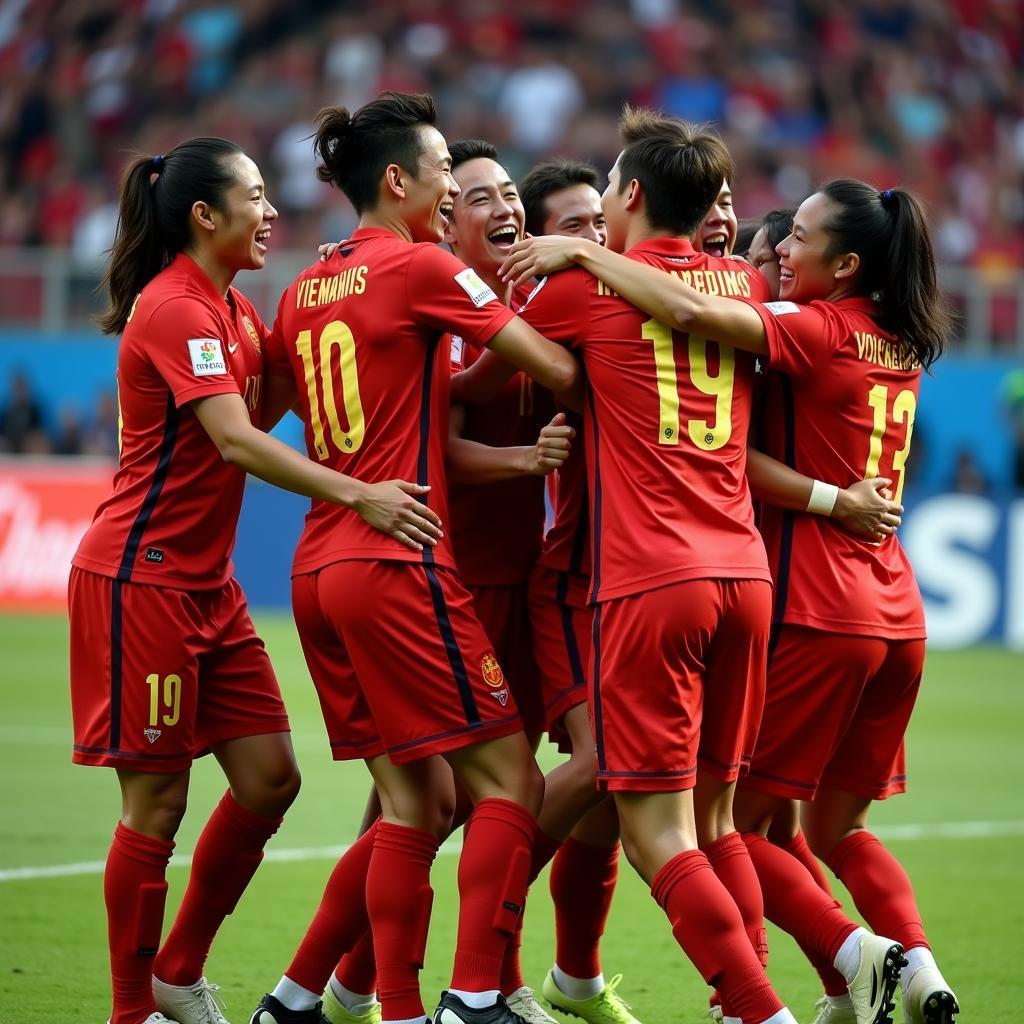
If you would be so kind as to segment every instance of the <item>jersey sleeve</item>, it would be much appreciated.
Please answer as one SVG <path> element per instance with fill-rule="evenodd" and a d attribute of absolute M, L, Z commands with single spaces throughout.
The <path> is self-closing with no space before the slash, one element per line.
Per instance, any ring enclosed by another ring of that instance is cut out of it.
<path fill-rule="evenodd" d="M 415 321 L 443 331 L 449 331 L 462 338 L 464 344 L 481 348 L 512 319 L 514 314 L 474 272 L 451 254 L 433 245 L 418 245 L 409 262 L 406 281 L 408 303 Z"/>
<path fill-rule="evenodd" d="M 770 368 L 795 377 L 813 375 L 825 365 L 842 339 L 833 320 L 814 305 L 802 305 L 788 301 L 758 302 L 750 300 L 750 305 L 760 316 L 765 327 L 768 346 L 768 364 Z"/>
<path fill-rule="evenodd" d="M 585 340 L 590 319 L 590 292 L 587 272 L 579 268 L 575 268 L 550 275 L 538 282 L 518 315 L 538 332 L 550 340 L 572 348 Z"/>
<path fill-rule="evenodd" d="M 279 302 L 274 324 L 267 335 L 264 348 L 264 368 L 266 373 L 276 376 L 290 377 L 292 373 L 283 333 L 283 310 L 292 290 L 290 287 L 282 296 Z"/>
<path fill-rule="evenodd" d="M 161 303 L 151 314 L 142 334 L 142 343 L 145 353 L 174 396 L 175 405 L 179 408 L 194 400 L 219 394 L 240 393 L 237 383 L 227 367 L 227 352 L 230 339 L 222 337 L 223 330 L 212 310 L 205 303 L 184 295 Z"/>

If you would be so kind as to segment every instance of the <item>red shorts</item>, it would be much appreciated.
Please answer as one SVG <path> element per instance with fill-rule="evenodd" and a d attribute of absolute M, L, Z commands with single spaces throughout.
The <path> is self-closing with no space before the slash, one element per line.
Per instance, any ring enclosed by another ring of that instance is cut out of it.
<path fill-rule="evenodd" d="M 385 753 L 393 763 L 404 763 L 522 730 L 515 702 L 489 641 L 473 612 L 473 600 L 454 572 L 422 564 L 393 561 L 353 560 L 337 562 L 313 572 L 292 578 L 293 611 L 307 665 L 316 687 L 335 760 L 375 757 Z"/>
<path fill-rule="evenodd" d="M 544 715 L 538 668 L 534 658 L 526 583 L 515 585 L 485 586 L 471 585 L 467 588 L 472 596 L 476 616 L 493 646 L 495 654 L 507 679 L 522 721 L 524 731 L 531 737 L 539 737 L 544 728 Z"/>
<path fill-rule="evenodd" d="M 551 739 L 564 752 L 571 752 L 571 745 L 563 724 L 563 717 L 567 711 L 587 701 L 587 681 L 586 668 L 590 654 L 594 609 L 586 604 L 590 578 L 537 565 L 533 571 L 529 585 L 529 606 L 533 639 L 533 649 L 540 676 L 545 726 Z"/>
<path fill-rule="evenodd" d="M 220 742 L 246 736 L 288 731 L 289 725 L 278 683 L 263 644 L 255 632 L 241 588 L 234 578 L 219 589 L 188 591 L 120 581 L 73 567 L 69 579 L 71 698 L 74 729 L 74 763 L 109 766 L 136 771 L 171 773 L 187 770 L 194 758 Z"/>
<path fill-rule="evenodd" d="M 759 725 L 765 690 L 765 666 L 772 598 L 772 586 L 763 580 L 701 579 L 677 583 L 599 604 L 595 611 L 590 677 L 592 718 L 598 759 L 597 783 L 604 790 L 664 792 L 693 788 L 698 768 L 727 783 L 735 780 L 750 760 Z"/>
<path fill-rule="evenodd" d="M 746 785 L 779 796 L 805 800 L 813 797 L 820 783 L 868 799 L 881 799 L 906 790 L 906 778 L 903 740 L 920 685 L 925 655 L 925 640 L 901 640 L 834 634 L 795 625 L 782 625 L 770 657 L 764 717 Z"/>

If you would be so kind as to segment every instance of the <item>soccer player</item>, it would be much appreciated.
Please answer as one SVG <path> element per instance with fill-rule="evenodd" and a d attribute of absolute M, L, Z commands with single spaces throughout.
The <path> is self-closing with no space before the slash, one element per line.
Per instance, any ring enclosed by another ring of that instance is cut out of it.
<path fill-rule="evenodd" d="M 743 470 L 754 360 L 701 338 L 677 346 L 671 333 L 585 274 L 571 272 L 550 277 L 536 290 L 523 316 L 581 350 L 587 375 L 586 438 L 593 558 L 590 599 L 595 603 L 590 681 L 598 781 L 616 800 L 625 852 L 669 917 L 677 940 L 708 982 L 720 988 L 730 1013 L 752 1024 L 793 1020 L 769 984 L 754 947 L 756 927 L 742 918 L 736 900 L 760 900 L 756 878 L 728 813 L 734 780 L 753 743 L 762 700 L 771 588 L 764 548 L 756 531 Z M 625 147 L 612 169 L 603 199 L 609 246 L 666 271 L 689 274 L 723 292 L 760 294 L 761 283 L 748 266 L 695 254 L 691 239 L 733 168 L 721 141 L 675 121 L 628 109 L 621 122 Z M 681 418 L 680 383 L 685 387 L 687 421 Z M 698 753 L 701 793 L 695 807 Z"/>
<path fill-rule="evenodd" d="M 695 234 L 693 244 L 695 250 L 717 258 L 724 258 L 732 254 L 737 240 L 738 226 L 730 183 L 727 179 L 722 184 L 714 203 Z"/>
<path fill-rule="evenodd" d="M 536 164 L 520 182 L 519 193 L 524 209 L 526 231 L 532 235 L 561 235 L 586 238 L 604 245 L 606 237 L 605 220 L 597 188 L 599 179 L 596 169 L 588 163 L 564 159 L 553 159 Z"/>
<path fill-rule="evenodd" d="M 423 1020 L 418 983 L 431 907 L 430 865 L 451 824 L 451 772 L 474 802 L 459 867 L 460 916 L 452 984 L 435 1012 L 437 1024 L 500 1024 L 517 1020 L 499 993 L 502 953 L 521 911 L 543 784 L 500 665 L 458 578 L 449 538 L 418 554 L 377 538 L 352 518 L 316 501 L 297 549 L 293 572 L 293 606 L 303 650 L 320 698 L 335 758 L 366 760 L 381 799 L 383 817 L 350 848 L 331 874 L 317 914 L 284 977 L 251 1016 L 252 1024 L 319 1024 L 321 993 L 339 959 L 371 925 L 384 1021 Z M 320 178 L 342 189 L 360 214 L 359 229 L 330 256 L 305 270 L 282 297 L 267 353 L 272 371 L 292 377 L 302 408 L 309 454 L 319 461 L 372 478 L 402 469 L 432 488 L 430 501 L 443 519 L 446 505 L 444 461 L 449 419 L 450 330 L 471 344 L 487 344 L 556 392 L 572 387 L 579 373 L 575 358 L 522 323 L 469 268 L 439 246 L 459 187 L 450 174 L 451 160 L 430 97 L 385 93 L 352 115 L 342 107 L 320 111 L 316 136 Z"/>
<path fill-rule="evenodd" d="M 872 546 L 831 527 L 825 517 L 778 512 L 762 525 L 777 576 L 768 700 L 750 776 L 744 782 L 736 810 L 764 887 L 767 915 L 802 941 L 814 934 L 833 946 L 842 935 L 823 912 L 822 892 L 804 863 L 761 838 L 778 807 L 792 797 L 809 799 L 804 821 L 810 846 L 845 884 L 868 923 L 898 940 L 908 954 L 901 978 L 905 1014 L 910 1024 L 947 1024 L 958 1011 L 957 1001 L 931 953 L 913 890 L 905 871 L 867 827 L 870 804 L 906 788 L 902 743 L 923 671 L 925 626 L 921 601 L 906 554 L 894 538 Z M 940 355 L 950 330 L 950 317 L 938 287 L 929 229 L 918 200 L 902 189 L 877 190 L 862 182 L 841 178 L 825 185 L 798 208 L 791 234 L 777 247 L 782 271 L 779 303 L 727 303 L 580 242 L 570 254 L 559 240 L 545 241 L 545 257 L 520 258 L 516 271 L 525 275 L 578 261 L 672 328 L 714 336 L 762 356 L 783 375 L 769 445 L 817 480 L 898 474 L 897 503 L 910 448 L 920 373 Z M 827 999 L 818 1012 L 820 1024 L 851 1020 L 850 1006 Z M 811 502 L 826 508 L 833 496 L 830 487 L 816 484 Z M 864 1019 L 852 991 L 854 1018 Z M 888 1020 L 889 995 L 878 1019 Z"/>
<path fill-rule="evenodd" d="M 433 544 L 439 519 L 411 496 L 423 491 L 419 484 L 364 484 L 312 463 L 258 428 L 282 414 L 264 402 L 262 347 L 266 331 L 252 305 L 230 285 L 237 271 L 263 267 L 275 214 L 257 167 L 237 146 L 221 139 L 188 140 L 164 155 L 134 159 L 123 179 L 118 229 L 106 278 L 111 304 L 101 323 L 106 333 L 123 333 L 118 356 L 120 455 L 111 495 L 101 504 L 73 559 L 69 582 L 74 762 L 116 769 L 124 806 L 107 859 L 104 881 L 113 994 L 112 1024 L 224 1022 L 202 968 L 215 934 L 244 891 L 300 785 L 276 676 L 253 626 L 230 560 L 246 471 L 307 496 L 352 507 L 367 523 L 411 544 Z M 186 803 L 191 761 L 206 750 L 215 754 L 230 785 L 198 841 L 182 906 L 159 953 L 169 860 Z"/>

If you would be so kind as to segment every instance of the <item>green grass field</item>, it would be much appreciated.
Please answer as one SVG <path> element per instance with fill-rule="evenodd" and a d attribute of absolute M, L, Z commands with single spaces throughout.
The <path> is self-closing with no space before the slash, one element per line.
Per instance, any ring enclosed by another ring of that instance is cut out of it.
<path fill-rule="evenodd" d="M 1024 969 L 1021 965 L 1024 904 L 1020 896 L 1020 866 L 1024 858 L 1024 659 L 994 649 L 932 654 L 910 738 L 911 793 L 878 808 L 874 820 L 914 879 L 934 948 L 964 1007 L 961 1024 L 1024 1021 Z M 4 795 L 0 840 L 0 1023 L 5 1024 L 102 1023 L 109 1011 L 105 934 L 100 869 L 120 807 L 113 772 L 71 766 L 66 624 L 61 618 L 0 617 L 1 775 Z M 288 618 L 264 615 L 257 617 L 285 690 L 305 785 L 271 851 L 305 851 L 292 860 L 267 860 L 215 944 L 207 974 L 223 987 L 229 1020 L 243 1024 L 262 993 L 277 981 L 314 910 L 333 861 L 321 849 L 350 841 L 359 820 L 368 783 L 363 766 L 331 763 L 315 698 Z M 605 974 L 625 973 L 621 991 L 644 1024 L 682 1024 L 704 1020 L 707 990 L 675 945 L 661 913 L 625 862 L 603 950 Z M 434 870 L 435 908 L 422 987 L 428 1007 L 448 978 L 455 923 L 455 856 L 440 856 Z M 771 977 L 799 1020 L 811 1020 L 817 980 L 789 938 L 772 931 Z M 537 987 L 551 962 L 553 941 L 550 904 L 543 878 L 530 904 L 523 950 L 528 980 Z M 194 770 L 190 809 L 178 839 L 178 853 L 190 853 L 200 828 L 224 787 L 213 759 L 204 759 Z M 11 869 L 79 865 L 81 873 L 13 878 Z M 181 866 L 170 869 L 170 912 L 175 908 L 187 875 Z M 971 822 L 984 824 L 972 829 L 948 827 Z"/>

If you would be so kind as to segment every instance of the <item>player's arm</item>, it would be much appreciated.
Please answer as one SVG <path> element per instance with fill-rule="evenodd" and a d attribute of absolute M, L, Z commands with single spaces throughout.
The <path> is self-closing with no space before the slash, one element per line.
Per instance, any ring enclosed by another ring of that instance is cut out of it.
<path fill-rule="evenodd" d="M 565 414 L 559 413 L 541 430 L 535 445 L 500 447 L 493 447 L 454 435 L 450 435 L 447 459 L 448 482 L 473 483 L 491 483 L 527 475 L 544 476 L 560 468 L 568 457 L 576 430 L 565 423 Z"/>
<path fill-rule="evenodd" d="M 261 405 L 261 428 L 268 432 L 272 430 L 286 413 L 295 407 L 298 398 L 293 376 L 280 375 L 272 372 L 265 372 L 263 379 L 263 395 Z"/>
<path fill-rule="evenodd" d="M 503 359 L 525 372 L 537 383 L 555 392 L 559 399 L 572 408 L 577 407 L 572 401 L 564 401 L 563 396 L 571 396 L 581 381 L 582 377 L 578 360 L 568 349 L 545 338 L 519 317 L 514 317 L 486 342 L 488 348 Z"/>
<path fill-rule="evenodd" d="M 225 461 L 274 485 L 314 499 L 331 502 L 352 509 L 368 523 L 415 550 L 422 550 L 424 545 L 433 546 L 442 535 L 440 520 L 434 512 L 413 497 L 428 492 L 429 487 L 403 481 L 392 481 L 370 484 L 320 466 L 252 424 L 244 401 L 238 393 L 224 393 L 192 401 L 191 408 Z"/>
<path fill-rule="evenodd" d="M 497 396 L 508 381 L 518 372 L 517 368 L 490 349 L 485 349 L 477 359 L 469 367 L 454 374 L 451 379 L 451 397 L 454 402 L 486 402 Z"/>
<path fill-rule="evenodd" d="M 563 236 L 541 236 L 516 243 L 501 268 L 502 276 L 515 283 L 533 276 L 543 276 L 575 264 L 583 267 L 632 304 L 649 313 L 657 320 L 678 331 L 710 337 L 738 348 L 760 354 L 769 353 L 767 335 L 760 315 L 746 303 L 698 292 L 673 276 L 653 267 L 639 263 L 588 240 Z"/>
<path fill-rule="evenodd" d="M 782 508 L 825 515 L 835 519 L 852 532 L 871 537 L 892 535 L 901 523 L 902 506 L 890 500 L 887 495 L 891 481 L 883 478 L 864 479 L 845 489 L 807 477 L 781 462 L 755 449 L 747 449 L 747 479 L 754 498 Z"/>

